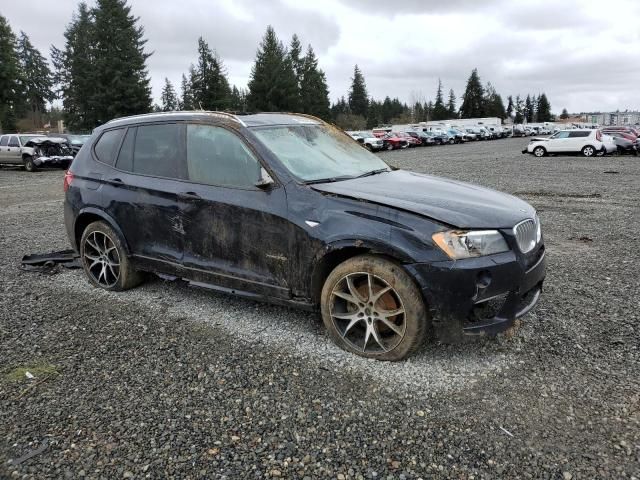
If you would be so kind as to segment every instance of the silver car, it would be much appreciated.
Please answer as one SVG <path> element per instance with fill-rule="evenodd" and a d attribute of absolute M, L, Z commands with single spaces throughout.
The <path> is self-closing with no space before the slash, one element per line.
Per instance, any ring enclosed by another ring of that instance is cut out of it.
<path fill-rule="evenodd" d="M 55 166 L 67 168 L 73 159 L 73 155 L 66 139 L 35 134 L 5 134 L 0 137 L 0 164 L 13 165 L 22 165 L 27 171 L 32 172 L 40 167 Z"/>

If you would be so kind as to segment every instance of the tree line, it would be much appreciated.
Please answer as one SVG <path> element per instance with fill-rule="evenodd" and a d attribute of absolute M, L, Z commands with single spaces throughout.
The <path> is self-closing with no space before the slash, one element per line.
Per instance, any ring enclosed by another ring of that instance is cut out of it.
<path fill-rule="evenodd" d="M 506 110 L 502 98 L 489 82 L 483 86 L 476 68 L 471 72 L 459 109 L 453 89 L 445 99 L 443 84 L 439 81 L 434 101 L 415 101 L 410 105 L 388 96 L 380 101 L 370 97 L 362 70 L 356 64 L 348 94 L 331 105 L 326 77 L 310 44 L 305 49 L 295 33 L 286 47 L 270 25 L 259 45 L 246 89 L 230 84 L 224 62 L 201 36 L 197 41 L 195 61 L 183 75 L 178 89 L 165 77 L 158 105 L 153 104 L 147 62 L 152 53 L 147 50 L 143 27 L 125 0 L 98 0 L 92 9 L 80 2 L 64 32 L 64 45 L 51 47 L 51 66 L 23 32 L 16 36 L 5 18 L 0 15 L 0 128 L 7 130 L 41 128 L 48 103 L 61 98 L 61 114 L 70 130 L 89 131 L 112 118 L 155 111 L 191 110 L 196 109 L 242 112 L 253 111 L 284 111 L 310 114 L 335 123 L 342 128 L 362 129 L 384 124 L 490 116 L 504 118 L 514 115 L 516 123 L 551 120 L 550 104 L 544 93 L 534 96 L 509 98 Z"/>

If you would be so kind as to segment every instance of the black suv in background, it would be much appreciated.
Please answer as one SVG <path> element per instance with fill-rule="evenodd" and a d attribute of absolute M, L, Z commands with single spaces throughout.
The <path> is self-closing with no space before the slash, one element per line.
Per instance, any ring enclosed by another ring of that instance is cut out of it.
<path fill-rule="evenodd" d="M 419 348 L 430 331 L 441 340 L 461 340 L 465 335 L 494 334 L 504 330 L 537 303 L 545 274 L 545 257 L 540 222 L 534 208 L 516 197 L 476 186 L 392 168 L 345 134 L 316 118 L 291 114 L 257 114 L 241 116 L 212 112 L 176 112 L 121 118 L 99 127 L 81 150 L 65 177 L 65 224 L 70 241 L 80 255 L 86 275 L 93 285 L 109 290 L 124 290 L 140 284 L 146 271 L 183 279 L 195 285 L 309 309 L 319 309 L 330 336 L 340 347 L 362 356 L 386 360 L 400 360 Z"/>

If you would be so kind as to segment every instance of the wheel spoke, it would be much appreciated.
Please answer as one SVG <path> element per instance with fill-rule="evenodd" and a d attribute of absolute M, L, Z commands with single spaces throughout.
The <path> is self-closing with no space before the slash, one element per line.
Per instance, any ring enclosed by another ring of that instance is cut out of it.
<path fill-rule="evenodd" d="M 383 318 L 387 319 L 398 315 L 404 313 L 404 308 L 401 307 L 393 310 L 384 310 L 380 311 L 380 317 Z"/>
<path fill-rule="evenodd" d="M 351 276 L 347 276 L 346 279 L 347 286 L 352 296 L 358 300 L 358 302 L 365 303 L 366 301 L 367 300 L 363 299 L 353 283 Z"/>
<path fill-rule="evenodd" d="M 116 274 L 114 270 L 114 266 L 118 267 L 115 265 L 113 265 L 108 263 L 107 266 L 112 275 L 114 279 L 114 283 L 118 278 L 118 275 Z"/>
<path fill-rule="evenodd" d="M 351 295 L 347 293 L 335 290 L 332 294 L 343 299 L 353 304 L 358 305 L 358 299 Z"/>
<path fill-rule="evenodd" d="M 367 274 L 368 297 L 367 299 L 369 302 L 373 302 L 372 297 L 373 299 L 373 277 L 371 274 Z"/>
<path fill-rule="evenodd" d="M 100 253 L 100 249 L 98 248 L 97 244 L 91 241 L 91 239 L 87 238 L 86 243 L 97 252 Z"/>
<path fill-rule="evenodd" d="M 371 334 L 378 345 L 385 351 L 387 351 L 379 336 L 379 334 L 376 328 L 376 324 L 374 321 L 369 327 L 371 330 Z"/>
<path fill-rule="evenodd" d="M 397 325 L 386 318 L 384 317 L 380 318 L 380 320 L 389 328 L 394 331 L 397 335 L 402 335 L 402 329 Z"/>
<path fill-rule="evenodd" d="M 386 293 L 393 289 L 391 288 L 393 287 L 387 286 L 382 288 L 382 289 L 375 293 L 370 300 L 373 304 L 375 307 L 375 305 L 380 298 L 381 297 Z"/>
<path fill-rule="evenodd" d="M 342 334 L 343 337 L 345 337 L 350 330 L 360 321 L 360 319 L 356 317 L 357 318 L 352 318 L 350 322 L 347 326 Z"/>

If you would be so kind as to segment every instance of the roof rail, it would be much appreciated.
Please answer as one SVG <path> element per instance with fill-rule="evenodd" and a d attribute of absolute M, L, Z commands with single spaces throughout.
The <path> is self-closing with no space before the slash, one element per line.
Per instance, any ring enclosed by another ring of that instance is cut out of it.
<path fill-rule="evenodd" d="M 242 126 L 246 126 L 245 124 L 237 115 L 226 112 L 217 111 L 195 110 L 187 110 L 183 111 L 157 112 L 154 112 L 143 114 L 121 117 L 115 119 L 109 120 L 106 124 L 121 120 L 128 119 L 142 118 L 156 116 L 169 116 L 192 113 L 208 114 L 210 115 L 223 116 L 232 120 L 242 125 Z"/>

